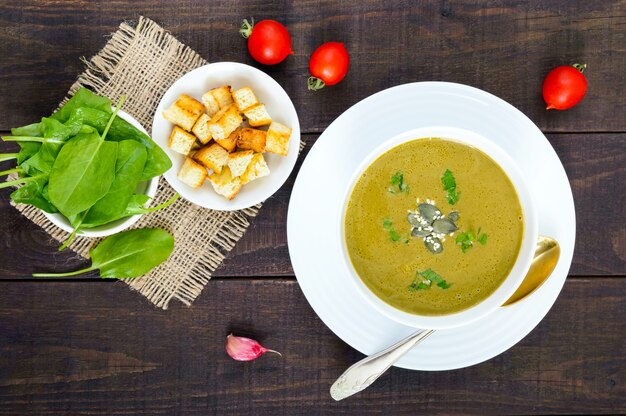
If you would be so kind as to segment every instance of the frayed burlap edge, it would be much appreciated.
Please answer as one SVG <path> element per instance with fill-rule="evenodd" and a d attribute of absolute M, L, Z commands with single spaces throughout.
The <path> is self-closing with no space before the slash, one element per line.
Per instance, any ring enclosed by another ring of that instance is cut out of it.
<path fill-rule="evenodd" d="M 124 22 L 98 54 L 85 62 L 87 67 L 70 89 L 64 102 L 83 85 L 97 93 L 108 97 L 115 102 L 122 95 L 128 96 L 123 108 L 147 128 L 151 127 L 152 117 L 160 99 L 173 82 L 189 71 L 208 62 L 177 40 L 157 24 L 149 19 L 141 17 L 135 26 L 130 22 Z M 143 295 L 158 308 L 167 309 L 170 301 L 175 298 L 188 306 L 198 296 L 226 255 L 243 235 L 249 225 L 249 218 L 256 216 L 261 204 L 244 210 L 229 212 L 207 210 L 182 199 L 166 209 L 143 216 L 132 228 L 160 227 L 168 230 L 174 235 L 176 242 L 174 251 L 167 261 L 142 278 L 122 280 L 128 285 Z M 16 208 L 25 216 L 41 227 L 56 241 L 64 241 L 69 234 L 51 223 L 40 210 L 28 205 L 16 204 Z M 85 258 L 100 239 L 77 237 L 69 248 Z M 161 204 L 173 196 L 176 192 L 161 178 L 153 205 Z M 301 142 L 300 151 L 305 143 Z"/>

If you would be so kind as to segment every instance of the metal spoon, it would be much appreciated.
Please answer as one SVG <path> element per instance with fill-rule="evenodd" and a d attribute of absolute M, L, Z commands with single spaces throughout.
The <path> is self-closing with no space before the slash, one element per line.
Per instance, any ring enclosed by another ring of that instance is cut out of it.
<path fill-rule="evenodd" d="M 348 368 L 335 382 L 330 389 L 330 393 L 334 400 L 339 401 L 365 389 L 381 376 L 390 367 L 415 346 L 434 332 L 434 330 L 420 330 L 380 352 L 365 358 Z M 533 260 L 526 276 L 516 291 L 501 307 L 508 307 L 529 295 L 539 288 L 547 279 L 555 268 L 560 256 L 560 248 L 557 241 L 549 237 L 539 236 Z"/>

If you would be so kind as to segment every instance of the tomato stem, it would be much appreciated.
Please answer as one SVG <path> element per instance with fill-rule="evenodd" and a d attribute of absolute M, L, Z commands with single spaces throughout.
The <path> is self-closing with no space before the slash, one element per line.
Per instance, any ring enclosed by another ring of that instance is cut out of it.
<path fill-rule="evenodd" d="M 580 64 L 576 63 L 572 65 L 572 66 L 580 72 L 583 73 L 587 66 L 586 64 Z"/>
<path fill-rule="evenodd" d="M 309 90 L 316 91 L 325 87 L 325 82 L 322 80 L 316 77 L 311 76 L 308 79 L 307 85 Z"/>
<path fill-rule="evenodd" d="M 250 21 L 249 23 L 247 19 L 244 19 L 241 28 L 238 32 L 246 39 L 248 39 L 252 32 L 254 25 L 254 18 L 252 17 L 250 18 L 251 22 Z"/>

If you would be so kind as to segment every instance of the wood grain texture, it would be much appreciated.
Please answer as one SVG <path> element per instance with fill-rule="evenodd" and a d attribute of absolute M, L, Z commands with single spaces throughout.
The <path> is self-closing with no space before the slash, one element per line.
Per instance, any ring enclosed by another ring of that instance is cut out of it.
<path fill-rule="evenodd" d="M 210 61 L 236 61 L 254 65 L 278 80 L 295 103 L 308 149 L 331 121 L 356 102 L 384 88 L 412 81 L 439 80 L 465 83 L 496 94 L 526 113 L 545 133 L 562 160 L 573 188 L 577 214 L 577 242 L 570 276 L 554 307 L 540 325 L 514 348 L 490 361 L 462 370 L 430 373 L 393 369 L 360 396 L 335 404 L 327 392 L 333 381 L 362 355 L 338 339 L 315 315 L 295 282 L 287 248 L 285 220 L 291 190 L 303 156 L 288 182 L 272 197 L 192 307 L 173 304 L 167 312 L 157 309 L 121 283 L 98 280 L 94 273 L 82 281 L 28 281 L 32 271 L 73 270 L 86 264 L 70 252 L 58 253 L 50 237 L 8 205 L 9 190 L 0 190 L 0 415 L 173 415 L 242 414 L 246 415 L 409 414 L 626 414 L 626 394 L 624 337 L 626 322 L 626 200 L 623 194 L 626 181 L 626 71 L 626 0 L 548 1 L 497 0 L 488 2 L 438 0 L 382 2 L 223 0 L 137 1 L 28 0 L 0 3 L 0 131 L 31 122 L 49 114 L 84 68 L 79 58 L 95 55 L 122 21 L 148 16 Z M 290 29 L 296 54 L 273 68 L 253 63 L 237 30 L 242 18 L 276 18 Z M 565 112 L 545 111 L 540 92 L 542 79 L 553 66 L 578 62 L 588 63 L 589 92 L 580 105 Z M 342 83 L 314 94 L 306 90 L 309 55 L 318 45 L 328 40 L 344 41 L 351 55 L 350 73 Z M 233 362 L 224 352 L 224 338 L 230 332 L 250 336 L 283 353 L 283 358 L 269 355 L 250 363 Z M 0 153 L 14 148 L 0 143 Z"/>
<path fill-rule="evenodd" d="M 575 279 L 567 283 L 552 311 L 530 335 L 509 351 L 493 359 L 467 369 L 431 373 L 394 369 L 357 397 L 335 404 L 327 393 L 333 381 L 361 355 L 338 339 L 314 314 L 294 281 L 212 281 L 191 309 L 175 304 L 170 311 L 157 310 L 121 284 L 82 282 L 41 285 L 32 282 L 0 284 L 0 415 L 32 414 L 99 415 L 145 414 L 150 415 L 235 414 L 274 415 L 370 414 L 413 414 L 426 412 L 444 414 L 615 413 L 626 412 L 626 382 L 624 375 L 623 335 L 626 330 L 626 321 L 615 318 L 626 314 L 626 279 Z M 234 362 L 224 352 L 224 339 L 229 332 L 255 337 L 267 346 L 282 352 L 283 358 L 271 354 L 249 363 Z"/>
<path fill-rule="evenodd" d="M 571 183 L 575 201 L 577 221 L 577 241 L 570 275 L 618 276 L 626 274 L 626 228 L 624 224 L 626 200 L 623 190 L 626 179 L 626 134 L 550 134 L 548 138 L 562 160 Z M 269 199 L 244 236 L 215 273 L 215 277 L 248 276 L 265 277 L 294 275 L 287 247 L 286 222 L 289 199 L 295 178 L 303 160 L 318 135 L 304 135 L 307 146 L 290 178 L 277 193 Z M 0 190 L 0 246 L 6 248 L 0 251 L 0 279 L 26 278 L 34 271 L 54 270 L 63 271 L 75 269 L 83 265 L 72 253 L 58 253 L 48 236 L 35 226 L 20 216 L 16 210 L 8 205 L 9 190 Z M 5 145 L 0 142 L 0 152 Z"/>
<path fill-rule="evenodd" d="M 622 88 L 626 83 L 626 0 L 588 0 L 580 3 L 564 0 L 502 1 L 408 1 L 382 2 L 373 0 L 354 2 L 314 1 L 280 2 L 229 0 L 210 1 L 192 0 L 171 1 L 151 0 L 97 2 L 76 0 L 57 1 L 0 2 L 0 88 L 8 98 L 0 101 L 0 130 L 27 123 L 46 114 L 57 105 L 83 67 L 79 57 L 95 55 L 121 21 L 144 15 L 160 23 L 174 35 L 210 61 L 236 61 L 256 65 L 248 55 L 245 42 L 237 32 L 243 17 L 273 18 L 285 24 L 291 32 L 295 54 L 280 65 L 262 68 L 284 86 L 296 105 L 304 132 L 320 132 L 336 117 L 354 103 L 382 89 L 407 82 L 433 80 L 458 82 L 484 89 L 505 99 L 521 110 L 546 131 L 626 131 L 626 104 Z M 546 111 L 541 95 L 541 82 L 551 67 L 586 62 L 590 89 L 582 104 L 566 112 Z M 308 58 L 318 45 L 331 40 L 344 42 L 351 55 L 350 72 L 342 84 L 317 93 L 307 92 Z"/>

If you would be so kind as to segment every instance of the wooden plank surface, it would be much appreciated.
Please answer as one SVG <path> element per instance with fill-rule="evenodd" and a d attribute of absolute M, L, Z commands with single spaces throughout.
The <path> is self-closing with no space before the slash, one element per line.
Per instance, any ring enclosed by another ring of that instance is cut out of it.
<path fill-rule="evenodd" d="M 493 359 L 467 369 L 432 373 L 393 369 L 360 396 L 336 403 L 329 397 L 329 387 L 345 368 L 363 356 L 338 339 L 314 314 L 294 281 L 212 281 L 191 308 L 174 305 L 168 312 L 155 309 L 120 283 L 88 282 L 37 284 L 30 282 L 0 284 L 0 414 L 122 415 L 127 414 L 166 415 L 252 414 L 257 415 L 396 414 L 449 413 L 472 414 L 575 413 L 614 414 L 626 411 L 626 382 L 623 338 L 614 335 L 626 333 L 626 321 L 617 317 L 626 315 L 626 279 L 595 278 L 570 280 L 550 313 L 532 333 L 509 351 Z M 233 362 L 224 352 L 224 339 L 229 332 L 255 337 L 268 346 L 284 353 L 282 358 L 270 354 L 250 363 Z"/>
<path fill-rule="evenodd" d="M 368 1 L 350 2 L 316 1 L 279 2 L 230 0 L 209 1 L 191 0 L 172 1 L 140 0 L 127 4 L 122 1 L 99 2 L 74 0 L 61 1 L 0 2 L 0 89 L 7 98 L 0 102 L 0 130 L 27 123 L 46 114 L 56 106 L 84 66 L 78 58 L 92 56 L 104 45 L 108 33 L 114 32 L 121 21 L 144 15 L 159 22 L 181 40 L 210 61 L 234 61 L 254 64 L 238 31 L 243 17 L 272 18 L 285 23 L 292 35 L 294 55 L 281 65 L 262 68 L 282 84 L 295 103 L 304 132 L 320 132 L 335 118 L 355 102 L 384 88 L 412 81 L 438 80 L 465 83 L 491 92 L 516 105 L 545 131 L 626 131 L 626 102 L 623 98 L 623 87 L 626 83 L 626 40 L 626 0 L 592 0 L 573 2 L 567 0 L 499 1 Z M 583 104 L 567 112 L 546 112 L 540 95 L 542 79 L 553 66 L 587 62 L 590 88 Z M 333 40 L 345 42 L 353 61 L 348 77 L 339 85 L 316 94 L 307 91 L 308 57 L 319 44 Z"/>
<path fill-rule="evenodd" d="M 624 209 L 626 198 L 623 189 L 626 182 L 626 134 L 550 134 L 549 140 L 561 158 L 571 183 L 576 207 L 578 239 L 570 275 L 618 276 L 626 274 L 626 234 L 624 224 Z M 215 276 L 289 276 L 293 275 L 287 247 L 286 228 L 287 209 L 292 187 L 300 165 L 318 135 L 305 135 L 307 147 L 289 180 L 273 198 L 269 199 L 242 239 L 235 247 L 221 267 L 216 271 Z M 56 246 L 40 229 L 24 220 L 14 208 L 8 206 L 9 190 L 0 190 L 0 241 L 12 249 L 0 251 L 0 279 L 28 278 L 31 273 L 52 268 L 56 270 L 72 270 L 83 264 L 78 262 L 73 253 L 57 253 Z M 7 145 L 0 143 L 0 152 Z"/>
<path fill-rule="evenodd" d="M 293 276 L 286 241 L 286 213 L 295 175 L 272 197 L 192 307 L 173 304 L 168 312 L 157 309 L 119 282 L 94 280 L 36 282 L 27 278 L 35 270 L 72 270 L 84 264 L 70 252 L 56 253 L 56 243 L 8 205 L 9 190 L 0 190 L 0 415 L 247 414 L 290 415 L 343 414 L 626 414 L 626 395 L 624 335 L 626 331 L 626 201 L 626 99 L 626 0 L 434 1 L 362 2 L 229 0 L 148 0 L 103 2 L 29 0 L 0 3 L 0 131 L 34 121 L 53 110 L 84 67 L 79 58 L 97 53 L 122 21 L 144 16 L 152 18 L 208 60 L 245 62 L 263 69 L 284 87 L 296 105 L 308 150 L 327 125 L 351 105 L 377 91 L 406 82 L 436 80 L 459 82 L 482 88 L 505 99 L 528 115 L 547 135 L 567 170 L 576 203 L 578 237 L 570 276 L 558 301 L 540 325 L 513 349 L 485 363 L 462 370 L 430 373 L 394 369 L 361 396 L 336 404 L 328 396 L 328 387 L 344 369 L 363 356 L 337 338 L 317 317 L 304 298 Z M 291 30 L 295 54 L 276 67 L 263 67 L 253 63 L 237 30 L 243 17 L 276 18 Z M 552 66 L 587 62 L 588 94 L 580 105 L 566 112 L 545 111 L 540 91 L 542 79 Z M 322 41 L 344 41 L 351 55 L 351 70 L 342 84 L 313 94 L 305 89 L 309 55 Z M 285 354 L 283 358 L 268 356 L 248 364 L 233 362 L 223 351 L 224 338 L 230 331 L 254 337 Z M 0 152 L 12 148 L 0 142 Z"/>

